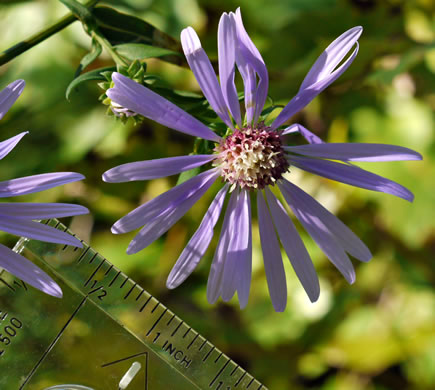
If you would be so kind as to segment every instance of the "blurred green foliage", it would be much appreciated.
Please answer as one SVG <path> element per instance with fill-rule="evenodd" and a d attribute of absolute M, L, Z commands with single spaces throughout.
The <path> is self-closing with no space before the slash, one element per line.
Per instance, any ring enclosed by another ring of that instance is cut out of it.
<path fill-rule="evenodd" d="M 140 17 L 177 39 L 182 28 L 190 24 L 196 29 L 210 58 L 217 59 L 216 37 L 218 20 L 222 12 L 241 7 L 246 29 L 262 53 L 270 73 L 270 95 L 275 104 L 285 104 L 295 93 L 313 61 L 332 40 L 345 30 L 356 25 L 364 26 L 358 57 L 346 73 L 294 118 L 327 141 L 392 143 L 413 148 L 424 156 L 423 162 L 368 163 L 363 166 L 402 183 L 415 193 L 415 202 L 411 204 L 388 195 L 357 189 L 292 170 L 289 178 L 318 199 L 356 232 L 371 249 L 374 257 L 369 264 L 357 264 L 357 281 L 350 287 L 310 239 L 301 231 L 321 279 L 322 292 L 318 302 L 311 305 L 286 260 L 285 264 L 289 288 L 289 303 L 285 313 L 275 313 L 269 299 L 256 226 L 254 230 L 253 278 L 249 306 L 241 312 L 236 300 L 211 306 L 206 302 L 205 289 L 213 251 L 209 250 L 195 273 L 177 290 L 167 291 L 165 278 L 200 221 L 214 194 L 209 193 L 165 236 L 138 254 L 127 257 L 125 250 L 133 234 L 113 236 L 109 228 L 117 219 L 138 205 L 173 186 L 178 178 L 120 184 L 108 184 L 101 181 L 103 171 L 122 163 L 191 153 L 194 139 L 146 120 L 140 125 L 124 124 L 105 114 L 105 107 L 97 100 L 101 90 L 92 82 L 84 84 L 65 101 L 65 92 L 82 58 L 90 49 L 90 40 L 78 22 L 0 68 L 1 87 L 18 78 L 24 78 L 27 84 L 23 94 L 0 124 L 1 140 L 25 130 L 31 131 L 0 164 L 1 179 L 62 170 L 78 171 L 86 175 L 85 181 L 23 198 L 34 201 L 64 201 L 81 203 L 91 209 L 92 215 L 73 219 L 73 230 L 100 252 L 271 389 L 374 390 L 410 389 L 427 390 L 435 388 L 435 295 L 434 288 L 435 218 L 433 109 L 435 105 L 435 53 L 431 0 L 218 0 L 124 0 L 105 4 Z M 7 48 L 57 20 L 67 12 L 60 3 L 51 0 L 44 2 L 9 1 L 2 5 L 1 21 L 2 49 Z M 199 92 L 198 87 L 190 70 L 150 58 L 147 62 L 147 73 L 158 75 L 175 89 Z M 87 70 L 114 65 L 109 56 L 104 52 Z M 1 234 L 1 239 L 12 244 L 13 238 Z"/>

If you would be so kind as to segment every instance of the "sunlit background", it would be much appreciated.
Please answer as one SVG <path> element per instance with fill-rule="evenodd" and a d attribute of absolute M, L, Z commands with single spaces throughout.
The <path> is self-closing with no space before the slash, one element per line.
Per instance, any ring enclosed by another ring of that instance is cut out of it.
<path fill-rule="evenodd" d="M 182 286 L 171 292 L 165 288 L 166 277 L 190 237 L 196 229 L 215 192 L 215 187 L 166 235 L 136 255 L 128 256 L 124 251 L 135 233 L 113 236 L 109 227 L 119 218 L 143 202 L 172 187 L 177 178 L 109 185 L 101 180 L 102 173 L 112 167 L 126 162 L 188 154 L 192 151 L 193 139 L 147 120 L 141 125 L 123 124 L 104 114 L 107 108 L 97 101 L 102 92 L 94 82 L 84 84 L 66 100 L 65 91 L 82 57 L 89 51 L 90 40 L 78 22 L 23 55 L 0 68 L 0 88 L 18 78 L 24 78 L 27 84 L 23 94 L 0 124 L 1 141 L 24 130 L 31 131 L 0 164 L 0 180 L 53 171 L 77 171 L 87 176 L 85 181 L 15 200 L 76 202 L 88 207 L 92 215 L 77 217 L 72 222 L 72 229 L 101 253 L 272 390 L 290 389 L 379 390 L 435 388 L 435 295 L 434 288 L 435 214 L 433 109 L 435 105 L 435 61 L 434 34 L 430 0 L 242 0 L 238 2 L 227 0 L 124 0 L 111 3 L 118 9 L 139 16 L 178 39 L 180 31 L 189 24 L 196 29 L 209 56 L 217 59 L 217 25 L 222 12 L 241 8 L 246 29 L 262 54 L 270 74 L 270 96 L 276 104 L 285 104 L 296 92 L 310 66 L 325 47 L 342 32 L 356 25 L 364 26 L 358 56 L 347 72 L 293 119 L 329 142 L 368 142 L 397 144 L 417 150 L 425 157 L 423 162 L 366 163 L 362 166 L 407 186 L 416 196 L 413 204 L 389 195 L 353 188 L 292 169 L 288 178 L 313 196 L 345 222 L 372 249 L 373 259 L 367 265 L 353 261 L 357 271 L 356 283 L 350 287 L 300 227 L 301 234 L 312 257 L 321 281 L 321 296 L 317 303 L 311 304 L 284 256 L 288 287 L 288 305 L 285 313 L 275 313 L 268 294 L 256 222 L 254 220 L 253 273 L 250 299 L 246 310 L 239 310 L 237 299 L 211 306 L 206 302 L 206 283 L 213 253 L 211 248 L 198 268 Z M 0 9 L 1 51 L 58 20 L 68 10 L 55 0 L 3 2 Z M 199 92 L 196 82 L 190 70 L 153 59 L 148 61 L 148 72 L 157 74 L 177 89 Z M 112 65 L 110 57 L 104 53 L 89 69 Z M 1 232 L 1 241 L 13 246 L 13 238 Z M 214 250 L 218 234 L 211 243 Z"/>

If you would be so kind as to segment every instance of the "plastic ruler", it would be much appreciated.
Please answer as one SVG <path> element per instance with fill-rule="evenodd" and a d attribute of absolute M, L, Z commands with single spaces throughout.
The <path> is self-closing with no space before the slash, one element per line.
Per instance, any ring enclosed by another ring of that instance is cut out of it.
<path fill-rule="evenodd" d="M 268 390 L 264 386 L 145 290 L 84 242 L 82 249 L 21 238 L 14 248 L 50 274 L 62 288 L 64 295 L 62 299 L 53 298 L 27 285 L 20 280 L 5 272 L 0 275 L 0 390 L 82 389 L 103 390 L 157 390 L 161 389 L 176 390 L 208 389 L 221 390 Z M 47 224 L 67 232 L 66 227 L 56 220 L 48 220 Z"/>

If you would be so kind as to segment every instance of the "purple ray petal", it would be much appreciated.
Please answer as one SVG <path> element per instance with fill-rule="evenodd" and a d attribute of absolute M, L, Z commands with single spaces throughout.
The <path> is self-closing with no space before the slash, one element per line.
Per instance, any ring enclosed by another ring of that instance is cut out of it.
<path fill-rule="evenodd" d="M 84 179 L 85 177 L 80 174 L 72 172 L 58 172 L 56 173 L 51 173 L 29 176 L 0 182 L 0 198 L 9 197 L 28 194 L 38 192 L 72 182 Z"/>
<path fill-rule="evenodd" d="M 226 184 L 219 192 L 211 204 L 202 221 L 199 227 L 188 243 L 175 264 L 168 277 L 166 285 L 168 289 L 172 289 L 178 287 L 194 270 L 204 255 L 210 243 L 214 233 L 214 228 L 219 218 L 228 188 L 228 184 Z"/>
<path fill-rule="evenodd" d="M 5 246 L 0 244 L 0 267 L 4 268 L 8 272 L 23 280 L 26 283 L 50 295 L 60 298 L 62 297 L 62 291 L 53 279 L 38 267 L 28 260 Z"/>
<path fill-rule="evenodd" d="M 353 62 L 357 55 L 359 50 L 359 45 L 357 41 L 355 44 L 355 48 L 351 55 L 344 61 L 342 65 L 333 72 L 325 77 L 314 84 L 309 88 L 303 90 L 307 90 L 315 91 L 316 95 L 318 94 L 326 88 L 343 74 Z"/>
<path fill-rule="evenodd" d="M 343 248 L 343 249 L 356 258 L 361 261 L 367 262 L 372 258 L 372 254 L 365 244 L 341 221 L 313 198 L 298 187 L 287 181 L 282 181 L 279 185 L 282 193 L 288 203 L 294 202 L 304 209 L 306 213 L 317 216 L 333 235 L 337 241 Z"/>
<path fill-rule="evenodd" d="M 354 51 L 351 55 L 339 68 L 326 78 L 318 82 L 309 88 L 305 89 L 299 91 L 296 96 L 291 99 L 271 125 L 271 130 L 275 129 L 281 125 L 302 109 L 307 105 L 328 86 L 336 80 L 340 75 L 344 73 L 356 57 L 359 47 L 357 42 L 356 47 Z"/>
<path fill-rule="evenodd" d="M 394 145 L 382 144 L 358 143 L 321 143 L 323 144 L 306 145 L 283 147 L 288 152 L 295 153 L 311 157 L 325 158 L 330 159 L 348 161 L 365 161 L 369 162 L 380 161 L 422 160 L 422 156 L 418 153 L 410 149 Z"/>
<path fill-rule="evenodd" d="M 270 190 L 266 187 L 266 195 L 273 221 L 275 225 L 278 235 L 296 274 L 311 302 L 317 301 L 320 293 L 320 288 L 318 278 L 314 266 L 308 253 L 293 223 L 279 200 L 274 196 Z"/>
<path fill-rule="evenodd" d="M 140 114 L 163 125 L 187 134 L 216 142 L 220 142 L 220 137 L 208 128 L 202 123 L 172 103 L 149 89 L 118 73 L 114 72 L 111 79 L 115 82 L 115 87 L 106 91 L 106 95 L 116 103 L 130 110 Z"/>
<path fill-rule="evenodd" d="M 219 76 L 223 95 L 226 103 L 234 119 L 239 127 L 242 127 L 241 115 L 239 102 L 234 80 L 235 74 L 235 54 L 237 39 L 235 25 L 234 14 L 223 13 L 220 20 L 218 28 L 218 47 L 219 69 Z"/>
<path fill-rule="evenodd" d="M 20 95 L 23 91 L 25 86 L 25 80 L 16 80 L 3 89 L 0 93 L 0 121 L 15 102 Z"/>
<path fill-rule="evenodd" d="M 296 123 L 283 130 L 282 135 L 285 135 L 290 134 L 295 132 L 299 132 L 310 144 L 324 144 L 323 140 L 313 133 L 301 125 Z"/>
<path fill-rule="evenodd" d="M 308 73 L 295 97 L 288 103 L 275 120 L 272 125 L 272 130 L 278 127 L 303 108 L 320 93 L 344 73 L 354 60 L 358 52 L 358 39 L 362 32 L 362 27 L 358 26 L 348 30 L 331 43 L 318 59 Z M 355 44 L 355 48 L 351 55 L 337 68 L 336 67 L 344 58 Z"/>
<path fill-rule="evenodd" d="M 299 124 L 297 124 L 295 123 L 282 130 L 281 136 L 282 135 L 287 135 L 297 133 L 299 132 Z"/>
<path fill-rule="evenodd" d="M 193 72 L 198 83 L 206 98 L 215 112 L 230 128 L 234 129 L 228 113 L 228 109 L 214 70 L 208 57 L 202 47 L 199 39 L 196 33 L 192 27 L 188 27 L 181 31 L 181 42 L 185 56 L 190 67 Z"/>
<path fill-rule="evenodd" d="M 129 232 L 138 228 L 154 218 L 165 210 L 174 208 L 179 202 L 191 196 L 208 182 L 212 178 L 216 178 L 219 174 L 216 169 L 211 169 L 200 174 L 188 180 L 142 205 L 138 207 L 117 221 L 112 227 L 111 231 L 115 234 L 120 234 Z"/>
<path fill-rule="evenodd" d="M 19 134 L 4 141 L 0 142 L 0 159 L 3 159 L 8 153 L 14 149 L 14 148 L 22 138 L 25 135 L 29 133 L 27 132 L 23 132 Z"/>
<path fill-rule="evenodd" d="M 326 160 L 321 160 L 296 156 L 294 155 L 287 155 L 291 164 L 301 169 L 330 179 L 348 184 L 358 187 L 380 192 L 388 193 L 412 202 L 414 196 L 409 190 L 397 183 L 380 176 L 367 171 L 355 166 Z"/>
<path fill-rule="evenodd" d="M 230 237 L 229 244 L 227 250 L 228 251 L 224 269 L 221 294 L 224 301 L 229 301 L 232 297 L 236 289 L 238 290 L 243 286 L 245 290 L 248 285 L 248 297 L 249 295 L 250 276 L 249 267 L 247 270 L 247 260 L 250 260 L 251 256 L 249 252 L 250 212 L 249 214 L 250 207 L 246 190 L 241 190 L 237 197 L 235 208 L 234 220 L 232 222 L 233 233 Z M 244 275 L 245 270 L 248 274 Z M 245 282 L 248 278 L 248 283 Z"/>
<path fill-rule="evenodd" d="M 221 232 L 218 244 L 216 248 L 209 275 L 207 286 L 207 299 L 209 303 L 214 304 L 221 293 L 223 286 L 223 276 L 228 250 L 229 241 L 232 235 L 232 230 L 236 204 L 237 198 L 237 194 L 233 191 L 228 204 L 221 230 Z"/>
<path fill-rule="evenodd" d="M 38 219 L 59 218 L 69 216 L 85 214 L 89 213 L 89 210 L 85 207 L 79 205 L 60 203 L 20 203 L 0 203 L 0 217 L 8 217 L 28 219 Z"/>
<path fill-rule="evenodd" d="M 50 226 L 29 220 L 25 220 L 21 218 L 3 217 L 0 220 L 0 230 L 19 236 L 23 236 L 30 239 L 40 240 L 41 241 L 69 245 L 77 247 L 83 247 L 82 243 L 78 239 L 71 235 L 54 228 Z"/>
<path fill-rule="evenodd" d="M 198 201 L 211 186 L 216 179 L 217 175 L 209 175 L 207 181 L 205 181 L 201 187 L 197 187 L 194 192 L 186 193 L 171 205 L 161 210 L 150 220 L 145 220 L 145 225 L 134 238 L 130 243 L 127 249 L 127 254 L 133 254 L 138 252 L 146 247 L 156 240 L 169 230 L 180 218 L 184 216 L 189 209 Z"/>
<path fill-rule="evenodd" d="M 269 80 L 266 66 L 261 55 L 247 33 L 244 27 L 241 15 L 240 8 L 238 8 L 235 13 L 235 17 L 238 40 L 239 48 L 236 58 L 236 62 L 245 84 L 245 101 L 248 124 L 252 121 L 255 125 L 263 108 L 267 97 Z M 256 77 L 254 71 L 258 77 L 258 85 L 256 85 Z M 246 95 L 247 89 L 249 93 L 247 101 Z"/>
<path fill-rule="evenodd" d="M 225 262 L 223 270 L 222 279 L 220 286 L 220 294 L 225 302 L 229 301 L 235 293 L 237 288 L 236 284 L 237 280 L 235 273 L 236 271 L 236 265 L 234 262 L 234 256 L 230 256 L 230 248 L 233 247 L 237 240 L 236 227 L 236 220 L 240 219 L 240 212 L 239 201 L 240 197 L 238 188 L 231 193 L 230 202 L 235 204 L 229 220 L 227 231 L 228 236 L 225 248 L 226 253 L 225 256 Z M 230 267 L 232 272 L 228 273 Z"/>
<path fill-rule="evenodd" d="M 242 195 L 246 198 L 243 200 L 244 206 L 247 210 L 245 210 L 245 216 L 247 224 L 248 230 L 248 245 L 246 250 L 242 254 L 240 260 L 237 265 L 237 291 L 239 302 L 240 309 L 244 309 L 248 303 L 251 283 L 252 273 L 252 227 L 251 204 L 249 192 L 246 190 L 242 190 Z"/>
<path fill-rule="evenodd" d="M 255 112 L 256 104 L 255 106 L 256 83 L 256 77 L 255 72 L 253 68 L 245 59 L 240 50 L 236 50 L 236 61 L 238 69 L 242 77 L 244 85 L 244 96 L 246 116 L 247 123 L 252 124 L 255 116 Z"/>
<path fill-rule="evenodd" d="M 306 90 L 303 90 L 297 93 L 284 108 L 273 122 L 271 126 L 272 130 L 276 129 L 289 119 L 295 114 L 301 110 L 317 96 L 321 91 L 317 91 L 310 89 Z"/>
<path fill-rule="evenodd" d="M 329 76 L 352 48 L 355 44 L 363 32 L 363 28 L 360 26 L 356 26 L 346 31 L 332 42 L 318 58 L 306 76 L 301 85 L 301 89 L 308 88 L 316 83 Z"/>
<path fill-rule="evenodd" d="M 257 191 L 257 199 L 258 221 L 263 258 L 269 292 L 275 311 L 280 312 L 284 311 L 287 301 L 287 290 L 285 272 L 282 260 L 280 247 L 271 218 L 261 191 Z"/>
<path fill-rule="evenodd" d="M 201 166 L 211 161 L 217 157 L 214 155 L 190 155 L 188 156 L 183 156 L 134 162 L 117 166 L 105 172 L 102 177 L 105 182 L 117 183 L 122 182 L 142 180 L 147 180 L 169 176 L 197 167 Z"/>
<path fill-rule="evenodd" d="M 355 280 L 355 270 L 350 260 L 345 252 L 334 236 L 320 218 L 316 215 L 314 215 L 304 207 L 304 204 L 300 203 L 298 198 L 287 192 L 283 191 L 287 202 L 295 215 L 304 227 L 305 229 L 329 259 L 342 274 L 351 285 Z M 281 190 L 283 186 L 279 184 Z"/>

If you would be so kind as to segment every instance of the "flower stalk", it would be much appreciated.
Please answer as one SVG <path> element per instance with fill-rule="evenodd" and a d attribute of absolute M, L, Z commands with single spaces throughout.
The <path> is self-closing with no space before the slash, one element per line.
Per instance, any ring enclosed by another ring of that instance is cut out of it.
<path fill-rule="evenodd" d="M 130 65 L 123 57 L 119 55 L 107 39 L 105 39 L 102 35 L 97 33 L 94 30 L 91 34 L 92 38 L 96 40 L 101 46 L 105 48 L 112 58 L 116 64 L 120 66 L 127 67 Z"/>
<path fill-rule="evenodd" d="M 11 47 L 0 54 L 0 66 L 5 64 L 30 49 L 54 35 L 62 30 L 79 19 L 72 13 L 69 13 L 53 25 L 35 34 L 29 38 L 22 41 Z M 98 0 L 91 0 L 84 4 L 84 7 L 91 9 L 100 1 Z"/>

